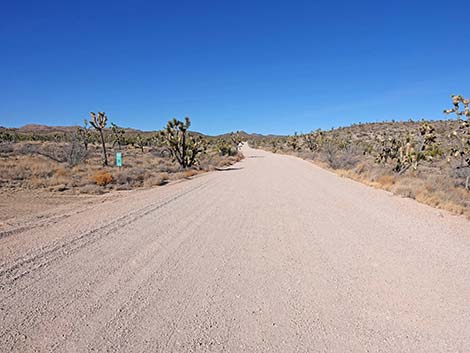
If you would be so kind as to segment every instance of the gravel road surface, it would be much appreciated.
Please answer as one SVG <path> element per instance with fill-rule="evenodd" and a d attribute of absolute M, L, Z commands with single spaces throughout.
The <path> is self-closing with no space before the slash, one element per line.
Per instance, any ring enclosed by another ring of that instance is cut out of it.
<path fill-rule="evenodd" d="M 122 196 L 53 213 L 0 232 L 0 351 L 6 352 L 330 352 L 470 352 L 470 221 L 337 176 L 300 159 L 244 148 L 245 160 L 230 168 L 154 189 L 129 192 Z"/>

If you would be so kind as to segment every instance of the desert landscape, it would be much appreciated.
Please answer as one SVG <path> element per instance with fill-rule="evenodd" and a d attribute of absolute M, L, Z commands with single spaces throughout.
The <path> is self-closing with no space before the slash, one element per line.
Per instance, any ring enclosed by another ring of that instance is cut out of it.
<path fill-rule="evenodd" d="M 232 133 L 217 137 L 205 137 L 198 158 L 189 166 L 182 166 L 173 156 L 167 140 L 162 136 L 163 131 L 143 132 L 131 129 L 124 129 L 114 125 L 104 128 L 103 133 L 106 149 L 107 162 L 103 161 L 103 152 L 99 132 L 86 122 L 85 127 L 53 127 L 37 125 L 30 125 L 16 129 L 0 128 L 0 192 L 2 196 L 0 216 L 0 222 L 7 223 L 9 219 L 38 210 L 44 210 L 50 206 L 84 200 L 92 200 L 91 195 L 99 195 L 117 191 L 127 191 L 139 188 L 147 188 L 190 177 L 203 172 L 227 167 L 241 159 L 243 155 L 237 150 L 242 134 Z M 122 153 L 122 166 L 116 166 L 116 153 Z M 200 138 L 201 134 L 195 134 L 196 138 Z"/>
<path fill-rule="evenodd" d="M 459 119 L 430 122 L 395 122 L 357 125 L 345 128 L 286 136 L 249 135 L 240 131 L 213 138 L 189 131 L 190 121 L 170 120 L 165 129 L 150 134 L 123 128 L 119 133 L 103 126 L 104 150 L 91 129 L 84 132 L 91 140 L 80 139 L 81 129 L 37 126 L 2 130 L 1 157 L 2 223 L 0 227 L 1 259 L 2 351 L 152 351 L 156 352 L 239 351 L 308 351 L 310 346 L 325 351 L 398 351 L 403 352 L 464 351 L 470 346 L 470 337 L 467 332 L 470 246 L 468 171 L 469 131 L 468 102 L 457 99 L 454 111 Z M 112 156 L 117 150 L 124 156 L 122 167 Z M 422 206 L 417 201 L 437 207 Z"/>
<path fill-rule="evenodd" d="M 242 150 L 245 159 L 222 171 L 209 172 L 182 182 L 137 190 L 115 197 L 105 194 L 73 206 L 61 206 L 11 224 L 0 233 L 2 326 L 1 346 L 3 351 L 124 351 L 128 352 L 269 351 L 308 351 L 313 347 L 321 351 L 465 351 L 470 344 L 467 327 L 468 309 L 470 244 L 468 220 L 344 178 L 297 158 L 253 149 L 245 145 Z"/>
<path fill-rule="evenodd" d="M 470 86 L 465 78 L 470 75 L 467 18 L 470 3 L 458 0 L 448 4 L 422 1 L 246 1 L 51 0 L 3 2 L 0 14 L 0 261 L 0 353 L 470 353 Z"/>

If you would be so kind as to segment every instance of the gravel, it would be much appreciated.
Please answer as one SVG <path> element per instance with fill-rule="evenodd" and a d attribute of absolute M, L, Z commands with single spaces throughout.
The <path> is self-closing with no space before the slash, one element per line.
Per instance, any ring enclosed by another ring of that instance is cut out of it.
<path fill-rule="evenodd" d="M 77 205 L 24 224 L 0 236 L 0 352 L 370 352 L 470 352 L 470 221 L 348 180 L 293 157 L 276 155 L 244 147 L 245 160 L 232 167 L 153 189 L 133 191 L 117 198 L 98 197 L 91 203 Z"/>

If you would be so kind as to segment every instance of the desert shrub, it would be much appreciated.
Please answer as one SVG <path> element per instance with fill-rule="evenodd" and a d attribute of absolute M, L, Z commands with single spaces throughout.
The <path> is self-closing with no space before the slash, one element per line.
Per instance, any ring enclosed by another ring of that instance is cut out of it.
<path fill-rule="evenodd" d="M 399 177 L 391 187 L 390 190 L 395 194 L 405 197 L 409 198 L 416 199 L 417 194 L 423 190 L 425 183 L 423 180 L 411 177 Z"/>
<path fill-rule="evenodd" d="M 47 184 L 50 186 L 64 185 L 68 185 L 71 180 L 68 176 L 62 175 L 53 175 L 51 178 L 47 179 Z"/>
<path fill-rule="evenodd" d="M 133 185 L 134 186 L 139 186 L 143 185 L 145 179 L 147 174 L 147 171 L 143 168 L 133 168 L 129 170 L 128 169 L 128 174 L 129 184 Z"/>
<path fill-rule="evenodd" d="M 363 162 L 361 162 L 357 164 L 355 168 L 355 172 L 358 174 L 362 174 L 366 172 L 368 166 L 367 163 Z"/>
<path fill-rule="evenodd" d="M 96 172 L 91 176 L 92 181 L 94 181 L 96 185 L 103 186 L 107 185 L 113 182 L 113 177 L 111 173 L 105 170 L 100 170 Z"/>
<path fill-rule="evenodd" d="M 395 184 L 395 179 L 393 176 L 389 175 L 381 175 L 377 180 L 377 182 L 381 187 L 386 189 L 389 190 L 391 186 Z"/>
<path fill-rule="evenodd" d="M 354 169 L 354 168 L 358 162 L 358 159 L 355 152 L 355 148 L 351 145 L 339 145 L 336 141 L 332 140 L 328 140 L 323 143 L 322 151 L 318 154 L 323 157 L 322 158 L 328 165 L 330 167 L 334 169 L 343 169 L 345 170 Z"/>
<path fill-rule="evenodd" d="M 155 157 L 162 158 L 171 158 L 171 154 L 169 150 L 166 148 L 159 146 L 155 147 L 152 147 L 150 150 L 151 155 Z"/>
<path fill-rule="evenodd" d="M 27 153 L 35 154 L 33 153 L 39 154 L 59 163 L 65 163 L 72 167 L 82 162 L 87 158 L 88 151 L 75 135 L 71 138 L 71 142 L 64 145 L 58 144 L 46 144 L 43 148 L 35 147 L 31 146 Z"/>
<path fill-rule="evenodd" d="M 123 171 L 115 173 L 114 178 L 114 180 L 117 185 L 121 185 L 130 184 L 131 180 L 132 180 L 128 174 L 127 171 Z"/>
<path fill-rule="evenodd" d="M 132 186 L 129 184 L 119 184 L 121 185 L 116 185 L 115 190 L 120 191 L 127 191 L 132 190 Z"/>
<path fill-rule="evenodd" d="M 34 175 L 30 177 L 29 176 L 27 183 L 27 187 L 30 188 L 35 189 L 44 188 L 48 186 L 49 186 L 47 180 L 48 179 L 42 178 Z"/>
<path fill-rule="evenodd" d="M 337 165 L 337 169 L 341 168 L 342 169 L 347 169 L 347 170 L 355 168 L 358 162 L 358 158 L 356 153 L 355 155 L 354 149 L 352 146 L 348 146 L 345 150 L 342 151 L 338 154 L 336 163 Z"/>
<path fill-rule="evenodd" d="M 0 154 L 4 155 L 8 155 L 11 154 L 14 150 L 13 145 L 10 143 L 0 143 Z"/>
<path fill-rule="evenodd" d="M 452 169 L 451 175 L 455 180 L 455 186 L 462 187 L 466 189 L 468 191 L 470 187 L 469 183 L 470 177 L 470 168 L 460 167 L 456 167 Z"/>
<path fill-rule="evenodd" d="M 74 134 L 70 143 L 66 145 L 65 150 L 65 162 L 70 166 L 75 166 L 80 163 L 84 161 L 87 157 L 88 151 L 84 144 L 81 143 L 78 137 Z"/>
<path fill-rule="evenodd" d="M 157 168 L 159 172 L 171 173 L 175 173 L 181 170 L 181 167 L 175 163 L 170 160 L 166 159 L 161 159 L 158 161 L 158 165 Z"/>
<path fill-rule="evenodd" d="M 193 176 L 198 174 L 199 173 L 195 170 L 192 169 L 184 171 L 184 176 L 185 178 L 189 178 Z"/>
<path fill-rule="evenodd" d="M 89 184 L 79 188 L 79 192 L 83 194 L 88 194 L 97 195 L 102 194 L 106 191 L 103 188 L 95 184 Z"/>
<path fill-rule="evenodd" d="M 21 155 L 29 155 L 37 153 L 39 149 L 39 146 L 35 144 L 30 143 L 26 143 L 24 144 L 20 144 L 20 146 L 19 147 L 15 149 L 16 154 Z"/>
<path fill-rule="evenodd" d="M 65 168 L 59 167 L 54 170 L 54 175 L 64 177 L 62 176 L 67 176 L 69 173 Z"/>
<path fill-rule="evenodd" d="M 159 174 L 149 176 L 149 177 L 145 179 L 144 184 L 145 187 L 161 186 L 167 183 L 169 179 L 169 177 L 167 173 L 157 173 Z"/>
<path fill-rule="evenodd" d="M 338 163 L 337 162 L 337 148 L 335 144 L 330 141 L 327 141 L 324 145 L 323 153 L 325 161 L 329 164 L 328 165 L 334 169 L 338 169 L 339 167 Z"/>

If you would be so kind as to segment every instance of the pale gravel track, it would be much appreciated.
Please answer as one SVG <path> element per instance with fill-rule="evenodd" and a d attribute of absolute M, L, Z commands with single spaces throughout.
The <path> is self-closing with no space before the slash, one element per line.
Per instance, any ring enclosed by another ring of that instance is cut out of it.
<path fill-rule="evenodd" d="M 135 192 L 94 205 L 86 205 L 61 217 L 59 213 L 0 237 L 0 352 L 470 352 L 470 221 L 342 178 L 299 159 L 254 150 L 244 147 L 245 160 L 226 171 L 209 173 L 187 181 L 154 189 Z"/>

